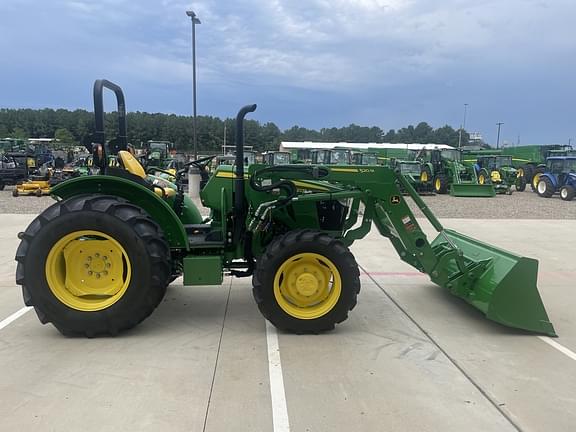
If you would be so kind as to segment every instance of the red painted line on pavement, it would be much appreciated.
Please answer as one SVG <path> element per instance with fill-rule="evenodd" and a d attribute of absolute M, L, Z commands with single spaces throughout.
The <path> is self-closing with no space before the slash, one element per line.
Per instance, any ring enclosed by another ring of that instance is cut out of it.
<path fill-rule="evenodd" d="M 427 275 L 423 273 L 417 272 L 362 272 L 360 273 L 369 276 L 401 276 L 412 277 L 419 276 L 417 277 L 426 276 L 427 278 Z"/>

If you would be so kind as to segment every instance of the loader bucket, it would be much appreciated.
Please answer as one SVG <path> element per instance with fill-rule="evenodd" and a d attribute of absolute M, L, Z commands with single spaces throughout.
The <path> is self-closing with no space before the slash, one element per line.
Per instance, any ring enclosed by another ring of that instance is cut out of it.
<path fill-rule="evenodd" d="M 494 197 L 496 194 L 494 189 L 492 185 L 488 184 L 483 185 L 471 183 L 453 183 L 450 188 L 450 195 L 457 197 Z"/>
<path fill-rule="evenodd" d="M 432 281 L 449 289 L 455 295 L 465 300 L 484 313 L 487 318 L 507 326 L 513 327 L 551 336 L 556 336 L 554 328 L 548 317 L 537 288 L 537 278 L 538 260 L 519 256 L 504 250 L 481 242 L 451 230 L 443 230 L 431 244 L 438 259 L 437 271 L 432 272 Z"/>

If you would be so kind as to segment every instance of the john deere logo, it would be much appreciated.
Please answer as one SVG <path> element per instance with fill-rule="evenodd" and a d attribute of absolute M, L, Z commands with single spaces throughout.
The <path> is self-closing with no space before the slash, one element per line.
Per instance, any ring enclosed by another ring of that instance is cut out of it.
<path fill-rule="evenodd" d="M 391 197 L 391 201 L 390 199 L 391 204 L 395 205 L 400 203 L 401 199 L 399 195 L 394 195 L 392 196 Z"/>

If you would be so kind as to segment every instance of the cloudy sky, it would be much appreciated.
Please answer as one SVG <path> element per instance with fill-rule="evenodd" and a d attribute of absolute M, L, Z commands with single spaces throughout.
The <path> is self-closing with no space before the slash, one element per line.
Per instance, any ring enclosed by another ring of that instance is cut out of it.
<path fill-rule="evenodd" d="M 191 113 L 191 24 L 184 12 L 191 7 L 203 22 L 197 28 L 198 114 L 233 116 L 239 106 L 254 102 L 260 105 L 253 118 L 274 122 L 284 129 L 296 124 L 314 128 L 341 126 L 353 123 L 390 129 L 426 120 L 435 127 L 449 124 L 456 128 L 463 122 L 464 103 L 469 104 L 467 130 L 481 132 L 488 143 L 496 140 L 496 121 L 504 122 L 501 139 L 522 144 L 576 141 L 576 1 L 570 0 L 139 0 L 0 0 L 0 107 L 91 108 L 91 86 L 95 78 L 108 78 L 124 87 L 129 111 Z"/>

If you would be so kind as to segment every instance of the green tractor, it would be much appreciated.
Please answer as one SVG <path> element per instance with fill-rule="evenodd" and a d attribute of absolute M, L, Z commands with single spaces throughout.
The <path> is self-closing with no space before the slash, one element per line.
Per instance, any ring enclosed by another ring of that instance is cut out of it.
<path fill-rule="evenodd" d="M 163 168 L 169 158 L 169 153 L 171 148 L 173 148 L 173 144 L 168 141 L 162 141 L 148 140 L 144 146 L 145 152 L 144 162 L 146 166 L 146 168 L 151 167 Z"/>
<path fill-rule="evenodd" d="M 431 181 L 434 192 L 438 194 L 445 194 L 449 192 L 451 196 L 462 197 L 495 197 L 495 192 L 492 186 L 488 184 L 479 184 L 475 170 L 470 166 L 465 165 L 461 159 L 461 152 L 456 149 L 422 149 L 418 154 L 416 158 L 421 162 L 421 181 L 426 184 Z"/>
<path fill-rule="evenodd" d="M 524 191 L 526 187 L 526 180 L 519 170 L 515 169 L 512 165 L 512 157 L 504 155 L 487 155 L 478 157 L 474 166 L 477 176 L 479 184 L 483 185 L 488 184 L 493 184 L 496 193 L 512 194 L 512 184 L 517 191 Z"/>
<path fill-rule="evenodd" d="M 125 130 L 120 131 L 117 168 L 107 166 L 103 122 L 98 121 L 92 152 L 100 174 L 68 180 L 53 188 L 52 194 L 58 201 L 38 216 L 18 238 L 16 282 L 21 285 L 25 304 L 34 307 L 42 324 L 50 322 L 64 334 L 88 336 L 111 335 L 135 326 L 149 316 L 162 299 L 170 282 L 182 274 L 184 285 L 221 285 L 225 272 L 237 277 L 252 277 L 254 298 L 263 316 L 278 328 L 297 333 L 319 333 L 344 321 L 356 304 L 360 286 L 360 270 L 349 248 L 353 242 L 367 236 L 373 223 L 405 262 L 430 276 L 431 280 L 480 310 L 488 318 L 502 324 L 543 334 L 555 335 L 536 287 L 538 261 L 511 253 L 443 228 L 403 176 L 386 167 L 349 165 L 252 165 L 245 171 L 243 141 L 244 116 L 256 110 L 256 105 L 243 106 L 236 118 L 236 162 L 234 166 L 220 165 L 201 189 L 201 201 L 211 211 L 209 219 L 203 219 L 180 185 L 181 169 L 174 185 L 146 174 L 140 163 L 125 149 Z M 397 186 L 400 182 L 440 235 L 430 243 Z M 113 90 L 124 100 L 119 87 L 105 80 L 96 81 L 95 99 L 101 100 L 103 87 Z M 211 157 L 188 163 L 205 172 Z M 101 103 L 95 106 L 96 118 L 103 118 Z M 301 183 L 312 183 L 315 187 L 299 189 Z"/>
<path fill-rule="evenodd" d="M 377 153 L 368 152 L 364 152 L 358 151 L 356 152 L 352 152 L 352 163 L 355 165 L 379 165 Z"/>
<path fill-rule="evenodd" d="M 291 163 L 291 159 L 292 155 L 290 152 L 282 151 L 270 151 L 262 154 L 263 158 L 263 162 L 268 165 L 273 165 L 271 166 L 280 165 L 287 165 Z"/>
<path fill-rule="evenodd" d="M 422 165 L 420 161 L 416 160 L 397 160 L 393 158 L 389 162 L 389 167 L 393 169 L 397 173 L 403 176 L 418 193 L 422 195 L 428 194 L 432 194 L 433 190 L 433 185 L 432 178 L 428 176 L 428 171 L 422 169 Z M 405 194 L 406 191 L 402 190 Z"/>
<path fill-rule="evenodd" d="M 342 148 L 340 149 L 316 149 L 311 151 L 311 163 L 314 164 L 337 165 L 350 165 L 352 162 L 352 155 L 350 150 Z"/>

